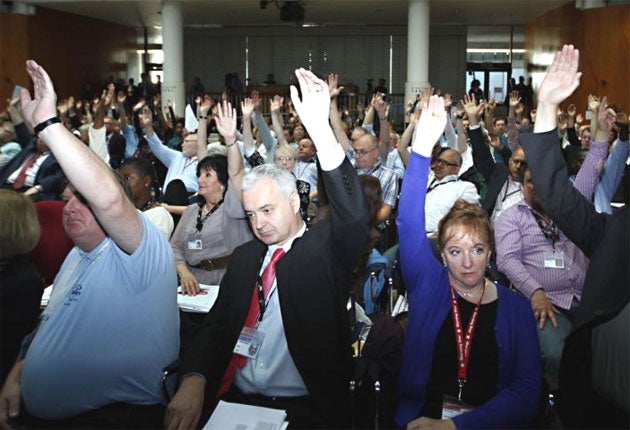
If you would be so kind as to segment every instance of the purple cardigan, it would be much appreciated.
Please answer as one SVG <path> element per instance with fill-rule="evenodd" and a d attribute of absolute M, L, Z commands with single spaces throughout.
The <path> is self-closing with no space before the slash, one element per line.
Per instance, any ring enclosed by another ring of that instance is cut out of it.
<path fill-rule="evenodd" d="M 424 230 L 424 210 L 428 171 L 430 159 L 412 152 L 403 183 L 398 222 L 401 262 L 404 280 L 408 288 L 409 310 L 409 323 L 406 333 L 399 384 L 399 396 L 395 420 L 398 425 L 403 426 L 419 416 L 424 404 L 436 337 L 451 307 L 449 295 L 447 270 L 434 258 Z M 520 427 L 528 425 L 537 415 L 542 378 L 539 346 L 535 321 L 529 302 L 522 296 L 498 285 L 498 305 L 495 331 L 499 364 L 496 396 L 472 411 L 453 418 L 456 428 L 497 428 Z"/>

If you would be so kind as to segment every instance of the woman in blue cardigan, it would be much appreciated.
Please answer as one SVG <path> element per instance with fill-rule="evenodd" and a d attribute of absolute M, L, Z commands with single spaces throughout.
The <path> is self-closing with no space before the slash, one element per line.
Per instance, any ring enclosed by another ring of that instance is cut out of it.
<path fill-rule="evenodd" d="M 408 287 L 409 320 L 403 353 L 396 418 L 397 424 L 408 429 L 503 428 L 527 426 L 537 415 L 542 377 L 538 342 L 534 317 L 529 303 L 521 296 L 485 279 L 485 271 L 493 246 L 493 236 L 489 221 L 481 208 L 459 200 L 439 225 L 438 244 L 444 265 L 434 258 L 425 231 L 425 200 L 432 147 L 443 131 L 446 120 L 443 99 L 433 95 L 418 122 L 412 147 L 413 151 L 404 178 L 398 218 L 401 264 L 405 282 Z"/>

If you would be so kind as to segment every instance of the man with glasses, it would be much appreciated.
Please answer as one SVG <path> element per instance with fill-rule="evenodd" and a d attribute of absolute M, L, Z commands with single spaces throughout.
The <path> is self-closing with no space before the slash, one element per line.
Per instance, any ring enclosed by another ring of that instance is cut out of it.
<path fill-rule="evenodd" d="M 367 174 L 377 178 L 381 185 L 383 203 L 378 213 L 377 218 L 378 223 L 383 222 L 389 218 L 395 206 L 398 189 L 397 177 L 394 171 L 382 165 L 379 157 L 378 144 L 375 136 L 369 133 L 365 133 L 352 142 L 355 167 L 359 175 Z"/>
<path fill-rule="evenodd" d="M 426 233 L 433 233 L 437 231 L 439 221 L 449 212 L 456 200 L 461 199 L 474 204 L 479 203 L 480 198 L 475 185 L 471 182 L 458 179 L 458 174 L 461 167 L 462 161 L 461 155 L 456 151 L 448 148 L 439 154 L 430 174 L 428 183 L 425 209 L 426 215 Z"/>
<path fill-rule="evenodd" d="M 469 129 L 468 133 L 473 153 L 473 164 L 481 173 L 487 182 L 487 190 L 485 195 L 481 200 L 481 207 L 489 214 L 492 224 L 503 211 L 517 203 L 523 198 L 519 178 L 521 167 L 526 164 L 524 151 L 519 147 L 514 150 L 509 158 L 507 165 L 502 162 L 495 163 L 489 147 L 484 138 L 479 122 L 478 107 L 473 99 L 465 99 L 464 108 L 469 121 Z"/>

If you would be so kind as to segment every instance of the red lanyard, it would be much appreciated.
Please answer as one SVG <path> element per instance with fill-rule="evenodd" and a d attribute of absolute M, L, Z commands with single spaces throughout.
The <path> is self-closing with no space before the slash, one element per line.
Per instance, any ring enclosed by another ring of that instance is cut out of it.
<path fill-rule="evenodd" d="M 451 287 L 452 312 L 457 350 L 458 368 L 458 400 L 462 402 L 462 390 L 466 380 L 471 346 L 481 302 L 485 291 L 485 284 L 484 284 L 481 295 L 472 314 L 467 326 L 464 340 L 461 317 L 454 287 Z"/>

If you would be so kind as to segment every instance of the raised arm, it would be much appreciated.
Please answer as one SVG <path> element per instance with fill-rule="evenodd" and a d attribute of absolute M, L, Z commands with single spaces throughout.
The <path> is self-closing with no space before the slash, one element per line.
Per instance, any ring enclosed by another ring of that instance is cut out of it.
<path fill-rule="evenodd" d="M 256 145 L 253 136 L 252 132 L 251 117 L 254 107 L 252 100 L 249 98 L 244 98 L 242 102 L 241 101 L 242 120 L 243 135 L 244 151 L 246 156 L 249 157 L 256 151 Z"/>
<path fill-rule="evenodd" d="M 342 122 L 337 103 L 338 96 L 344 87 L 338 87 L 338 74 L 329 74 L 328 79 L 328 86 L 331 100 L 329 118 L 335 136 L 337 140 L 342 146 L 345 152 L 351 149 L 351 141 L 347 136 L 342 125 Z"/>
<path fill-rule="evenodd" d="M 420 117 L 421 111 L 420 109 L 417 109 L 411 117 L 408 125 L 403 133 L 399 142 L 398 149 L 399 154 L 402 160 L 405 167 L 407 167 L 409 161 L 410 155 L 410 146 L 414 133 L 416 125 Z"/>
<path fill-rule="evenodd" d="M 289 144 L 284 136 L 283 127 L 283 121 L 281 112 L 281 108 L 283 105 L 284 98 L 276 94 L 274 97 L 270 99 L 270 107 L 272 123 L 273 130 L 276 136 L 279 145 Z"/>
<path fill-rule="evenodd" d="M 401 262 L 406 285 L 411 293 L 419 284 L 419 279 L 424 276 L 431 276 L 438 272 L 439 262 L 433 257 L 425 231 L 425 203 L 428 172 L 434 144 L 442 133 L 447 120 L 442 97 L 432 96 L 427 104 L 423 106 L 422 113 L 418 121 L 412 144 L 412 152 L 403 182 L 399 208 L 398 227 L 399 233 Z"/>
<path fill-rule="evenodd" d="M 27 71 L 33 81 L 34 87 L 34 99 L 26 89 L 22 89 L 21 98 L 25 120 L 35 128 L 55 156 L 67 177 L 77 190 L 87 201 L 91 209 L 103 228 L 119 247 L 132 254 L 140 244 L 143 234 L 143 224 L 139 214 L 132 202 L 127 198 L 122 187 L 115 178 L 110 168 L 104 163 L 87 147 L 60 123 L 49 123 L 52 118 L 56 118 L 56 96 L 52 81 L 44 69 L 34 61 L 30 60 L 27 63 Z"/>
<path fill-rule="evenodd" d="M 362 125 L 364 127 L 371 126 L 369 127 L 373 126 L 375 110 L 374 109 L 374 101 L 377 95 L 375 93 L 372 97 L 370 104 L 367 110 L 366 110 Z"/>
<path fill-rule="evenodd" d="M 197 159 L 200 161 L 207 156 L 208 151 L 207 148 L 207 131 L 208 117 L 210 110 L 212 106 L 212 101 L 208 95 L 204 95 L 198 108 L 198 118 L 197 141 Z"/>
<path fill-rule="evenodd" d="M 218 111 L 214 118 L 216 123 L 218 132 L 223 136 L 225 141 L 228 166 L 228 170 L 230 185 L 234 189 L 240 201 L 241 197 L 242 180 L 245 174 L 243 160 L 236 138 L 236 128 L 237 120 L 236 109 L 233 109 L 229 102 L 223 100 L 223 103 L 218 105 Z"/>
<path fill-rule="evenodd" d="M 316 148 L 319 162 L 323 172 L 322 176 L 327 192 L 330 208 L 330 217 L 334 240 L 333 251 L 343 267 L 349 268 L 354 266 L 361 251 L 367 242 L 368 234 L 368 211 L 356 171 L 347 159 L 343 148 L 336 140 L 328 119 L 330 108 L 330 96 L 327 84 L 309 71 L 298 69 L 295 73 L 298 79 L 302 96 L 300 100 L 296 86 L 291 86 L 291 96 L 294 105 Z"/>
<path fill-rule="evenodd" d="M 519 147 L 519 132 L 516 123 L 517 115 L 520 117 L 524 109 L 523 103 L 520 103 L 520 97 L 518 91 L 511 91 L 509 98 L 509 106 L 507 127 L 508 135 L 507 137 L 509 149 L 513 152 Z"/>
<path fill-rule="evenodd" d="M 532 179 L 542 205 L 570 240 L 574 242 L 589 257 L 603 236 L 607 217 L 595 213 L 593 206 L 573 187 L 568 178 L 567 170 L 556 137 L 556 111 L 560 103 L 573 93 L 579 84 L 581 73 L 577 71 L 579 62 L 579 51 L 571 45 L 566 45 L 555 56 L 554 60 L 540 88 L 534 133 L 521 133 L 521 139 L 532 174 Z"/>
<path fill-rule="evenodd" d="M 389 109 L 390 105 L 384 100 L 383 96 L 377 94 L 374 100 L 374 108 L 379 119 L 379 144 L 378 146 L 380 155 L 382 160 L 386 160 L 389 152 L 390 144 L 390 139 L 389 135 L 390 131 L 390 126 L 388 121 Z"/>
<path fill-rule="evenodd" d="M 606 161 L 603 172 L 595 192 L 595 206 L 597 211 L 612 214 L 611 202 L 614 194 L 618 187 L 622 177 L 630 151 L 630 146 L 628 137 L 629 133 L 628 116 L 624 111 L 617 114 L 617 124 L 620 129 L 619 138 L 614 144 L 611 152 Z"/>
<path fill-rule="evenodd" d="M 258 128 L 258 131 L 267 151 L 267 157 L 270 162 L 273 162 L 273 157 L 275 150 L 276 142 L 271 133 L 262 113 L 262 99 L 259 94 L 255 89 L 251 94 L 251 98 L 254 106 L 254 120 L 255 124 Z"/>
<path fill-rule="evenodd" d="M 465 95 L 463 105 L 469 120 L 470 127 L 469 130 L 469 135 L 473 153 L 473 162 L 475 166 L 481 173 L 488 182 L 496 166 L 489 148 L 484 139 L 483 134 L 479 125 L 479 116 L 483 109 L 484 101 L 477 106 L 474 95 Z"/>
<path fill-rule="evenodd" d="M 608 155 L 608 134 L 616 119 L 616 112 L 608 106 L 606 97 L 604 97 L 598 109 L 598 116 L 592 120 L 598 122 L 598 129 L 597 134 L 593 137 L 587 154 L 576 176 L 574 184 L 575 188 L 586 198 L 591 201 L 601 173 L 601 171 Z"/>

